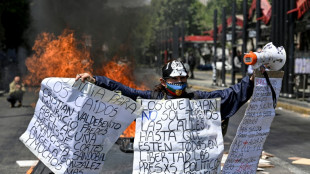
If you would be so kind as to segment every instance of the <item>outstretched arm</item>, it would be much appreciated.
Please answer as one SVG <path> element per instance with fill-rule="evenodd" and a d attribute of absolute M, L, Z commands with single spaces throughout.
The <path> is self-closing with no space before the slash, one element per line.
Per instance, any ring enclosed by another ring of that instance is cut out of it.
<path fill-rule="evenodd" d="M 222 119 L 224 119 L 230 117 L 236 113 L 241 106 L 249 100 L 252 95 L 254 87 L 254 76 L 250 76 L 252 77 L 250 78 L 247 76 L 241 80 L 241 82 L 226 89 L 222 90 L 218 90 L 210 92 L 200 91 L 196 91 L 200 99 L 201 98 L 221 98 L 221 113 Z"/>
<path fill-rule="evenodd" d="M 138 99 L 136 98 L 138 97 L 145 98 L 149 99 L 151 96 L 151 91 L 145 91 L 139 90 L 126 86 L 121 83 L 115 81 L 104 76 L 92 76 L 91 74 L 87 73 L 81 73 L 76 76 L 76 80 L 81 79 L 83 83 L 86 80 L 96 85 L 107 89 L 113 91 L 119 91 L 124 95 L 134 100 Z"/>

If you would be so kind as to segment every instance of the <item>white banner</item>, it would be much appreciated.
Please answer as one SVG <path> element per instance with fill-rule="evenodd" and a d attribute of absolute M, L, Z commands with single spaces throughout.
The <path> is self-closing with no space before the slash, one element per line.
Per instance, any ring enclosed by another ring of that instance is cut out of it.
<path fill-rule="evenodd" d="M 222 171 L 223 174 L 231 174 L 235 173 L 246 174 L 255 174 L 257 169 L 258 164 L 262 151 L 264 143 L 270 131 L 270 127 L 275 115 L 275 110 L 273 107 L 273 102 L 271 90 L 267 83 L 265 78 L 261 78 L 255 77 L 255 86 L 254 90 L 253 95 L 247 108 L 243 119 L 239 126 L 235 137 L 230 147 L 230 150 Z M 277 100 L 281 89 L 282 78 L 270 78 L 270 81 L 275 91 Z"/>
<path fill-rule="evenodd" d="M 220 99 L 203 99 L 199 100 L 179 99 L 171 100 L 140 100 L 144 109 L 141 115 L 136 120 L 136 131 L 134 143 L 134 156 L 133 173 L 193 173 L 197 172 L 208 173 L 216 173 L 220 172 L 220 165 L 224 147 L 221 129 Z"/>
<path fill-rule="evenodd" d="M 310 58 L 308 57 L 304 58 L 295 58 L 295 66 L 294 71 L 295 69 L 295 74 L 310 74 Z"/>
<path fill-rule="evenodd" d="M 137 116 L 141 114 L 142 108 L 139 104 L 127 97 L 118 94 L 90 83 L 83 83 L 70 78 L 47 78 L 42 81 L 38 100 L 33 117 L 26 131 L 19 139 L 48 167 L 55 173 L 86 173 L 88 174 L 99 173 L 103 165 L 107 153 L 123 131 Z"/>

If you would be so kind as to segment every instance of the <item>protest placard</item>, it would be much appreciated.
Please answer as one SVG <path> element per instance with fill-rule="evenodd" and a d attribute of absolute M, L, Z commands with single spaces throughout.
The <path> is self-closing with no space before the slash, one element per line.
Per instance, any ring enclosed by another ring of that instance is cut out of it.
<path fill-rule="evenodd" d="M 218 173 L 220 170 L 220 165 L 224 147 L 221 129 L 220 99 L 209 99 L 191 100 L 183 98 L 182 99 L 162 100 L 141 100 L 141 103 L 144 108 L 141 115 L 136 120 L 136 131 L 134 143 L 134 156 L 133 173 L 193 173 L 197 172 L 208 173 Z"/>
<path fill-rule="evenodd" d="M 294 68 L 295 74 L 310 74 L 310 57 L 305 57 L 303 58 L 295 58 L 295 66 Z"/>
<path fill-rule="evenodd" d="M 27 129 L 20 139 L 49 169 L 55 173 L 86 173 L 88 174 L 99 173 L 102 168 L 106 155 L 109 150 L 127 126 L 142 112 L 142 106 L 129 98 L 113 92 L 90 83 L 83 83 L 70 78 L 47 78 L 42 81 L 38 100 L 33 117 Z"/>
<path fill-rule="evenodd" d="M 242 174 L 249 173 L 256 174 L 257 167 L 262 151 L 264 143 L 270 131 L 270 127 L 275 115 L 275 109 L 273 106 L 273 102 L 272 93 L 270 88 L 267 83 L 265 78 L 261 75 L 259 71 L 256 70 L 255 85 L 252 97 L 248 106 L 246 110 L 245 115 L 239 126 L 235 137 L 230 147 L 229 153 L 226 161 L 223 168 L 222 173 L 225 174 L 229 174 L 238 173 Z M 268 72 L 270 81 L 273 88 L 276 94 L 276 98 L 278 98 L 281 88 L 282 82 L 283 72 Z"/>

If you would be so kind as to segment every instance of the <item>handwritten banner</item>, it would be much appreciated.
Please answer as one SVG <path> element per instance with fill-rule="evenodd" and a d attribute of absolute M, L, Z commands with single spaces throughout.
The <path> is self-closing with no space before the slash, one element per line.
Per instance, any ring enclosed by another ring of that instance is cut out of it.
<path fill-rule="evenodd" d="M 146 100 L 142 99 L 141 103 L 144 108 L 141 115 L 136 120 L 136 131 L 134 145 L 134 156 L 133 173 L 193 173 L 197 172 L 208 173 L 218 173 L 220 170 L 220 165 L 224 147 L 221 129 L 220 99 L 210 99 L 194 100 L 184 99 L 162 100 Z"/>
<path fill-rule="evenodd" d="M 265 78 L 257 76 L 259 77 L 255 77 L 255 86 L 252 97 L 248 106 L 245 113 L 245 116 L 239 126 L 235 137 L 230 147 L 230 150 L 222 171 L 223 174 L 227 174 L 240 173 L 240 174 L 251 173 L 255 174 L 257 169 L 258 164 L 263 148 L 264 143 L 270 131 L 270 127 L 275 115 L 275 110 L 273 107 L 273 101 L 270 87 L 268 86 Z M 270 81 L 275 91 L 277 99 L 278 98 L 281 88 L 283 72 L 269 72 Z"/>
<path fill-rule="evenodd" d="M 295 66 L 294 71 L 295 69 L 295 74 L 310 74 L 310 57 L 306 57 L 308 58 L 295 58 Z"/>
<path fill-rule="evenodd" d="M 38 100 L 33 117 L 27 129 L 20 139 L 41 161 L 55 173 L 86 173 L 88 174 L 99 173 L 104 163 L 106 155 L 109 150 L 124 130 L 142 111 L 141 105 L 126 97 L 89 83 L 83 83 L 70 78 L 47 78 L 42 81 Z"/>

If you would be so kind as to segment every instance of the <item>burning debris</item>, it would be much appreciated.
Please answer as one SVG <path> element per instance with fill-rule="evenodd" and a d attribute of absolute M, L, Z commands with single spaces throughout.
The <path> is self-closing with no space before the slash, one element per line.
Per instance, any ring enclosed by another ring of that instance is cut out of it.
<path fill-rule="evenodd" d="M 26 65 L 28 69 L 29 73 L 25 79 L 25 83 L 30 86 L 39 86 L 42 80 L 47 77 L 75 77 L 77 73 L 84 72 L 92 72 L 92 68 L 93 62 L 88 51 L 86 49 L 82 42 L 78 42 L 74 37 L 73 32 L 69 30 L 65 30 L 61 35 L 57 37 L 53 34 L 45 33 L 40 34 L 35 42 L 33 48 L 34 54 L 26 60 Z"/>

